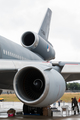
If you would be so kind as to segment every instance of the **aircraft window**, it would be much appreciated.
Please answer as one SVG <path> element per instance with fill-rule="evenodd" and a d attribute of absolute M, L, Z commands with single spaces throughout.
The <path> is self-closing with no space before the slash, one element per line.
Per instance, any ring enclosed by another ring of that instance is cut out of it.
<path fill-rule="evenodd" d="M 11 57 L 11 53 L 10 51 L 10 55 Z"/>
<path fill-rule="evenodd" d="M 13 53 L 3 49 L 3 54 L 7 54 L 6 55 L 14 57 L 21 60 L 28 60 L 22 56 L 17 55 Z"/>
<path fill-rule="evenodd" d="M 9 52 L 8 50 L 8 54 L 9 56 Z"/>
<path fill-rule="evenodd" d="M 7 56 L 7 52 L 6 50 L 6 54 Z"/>
<path fill-rule="evenodd" d="M 13 56 L 13 53 L 11 53 L 11 56 Z"/>
<path fill-rule="evenodd" d="M 12 56 L 12 53 L 10 51 L 10 56 Z"/>
<path fill-rule="evenodd" d="M 5 54 L 5 50 L 3 50 L 4 55 Z"/>
<path fill-rule="evenodd" d="M 14 58 L 14 54 L 13 52 L 13 56 Z"/>
<path fill-rule="evenodd" d="M 12 55 L 15 57 L 15 54 Z"/>
<path fill-rule="evenodd" d="M 13 56 L 13 53 L 11 53 L 11 56 Z"/>
<path fill-rule="evenodd" d="M 15 54 L 12 55 L 15 57 Z"/>
<path fill-rule="evenodd" d="M 16 59 L 16 55 L 15 53 L 15 57 Z"/>
<path fill-rule="evenodd" d="M 13 56 L 13 53 L 11 53 L 11 56 Z"/>
<path fill-rule="evenodd" d="M 18 58 L 19 60 L 19 56 L 18 54 Z"/>

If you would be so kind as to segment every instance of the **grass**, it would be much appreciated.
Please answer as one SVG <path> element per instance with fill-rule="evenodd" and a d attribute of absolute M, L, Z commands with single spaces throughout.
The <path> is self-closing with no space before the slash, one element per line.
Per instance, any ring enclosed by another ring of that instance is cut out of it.
<path fill-rule="evenodd" d="M 64 94 L 61 98 L 62 101 L 67 102 L 71 102 L 71 98 L 77 97 L 75 98 L 78 100 L 80 96 L 80 93 L 78 92 L 76 93 L 64 93 Z"/>
<path fill-rule="evenodd" d="M 16 96 L 15 94 L 2 94 L 1 93 L 0 98 L 4 98 L 4 101 L 7 102 L 20 102 L 20 101 Z"/>
<path fill-rule="evenodd" d="M 76 93 L 64 93 L 64 94 L 61 98 L 62 101 L 67 102 L 71 102 L 71 98 L 74 97 L 78 98 L 76 99 L 78 100 L 80 96 L 80 93 L 78 92 Z M 15 94 L 2 94 L 1 93 L 0 98 L 4 98 L 4 101 L 8 102 L 6 101 L 11 102 L 20 102 L 20 101 L 16 96 Z"/>

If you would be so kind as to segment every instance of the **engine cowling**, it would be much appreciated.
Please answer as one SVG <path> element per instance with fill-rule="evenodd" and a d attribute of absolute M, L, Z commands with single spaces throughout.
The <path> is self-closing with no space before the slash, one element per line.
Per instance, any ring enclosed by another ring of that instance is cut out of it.
<path fill-rule="evenodd" d="M 44 65 L 45 66 L 33 65 L 28 65 L 28 66 L 19 70 L 15 76 L 14 81 L 14 89 L 15 93 L 20 100 L 21 101 L 26 104 L 30 106 L 40 107 L 47 106 L 53 103 L 59 99 L 64 94 L 65 90 L 65 81 L 63 77 L 61 76 L 62 75 L 55 70 L 51 68 L 53 67 L 46 66 Z"/>
<path fill-rule="evenodd" d="M 55 58 L 55 52 L 51 44 L 47 41 L 42 38 L 42 37 L 35 33 L 28 31 L 29 32 L 25 32 L 22 36 L 21 40 L 22 46 L 36 53 L 40 56 L 45 60 L 50 60 Z"/>

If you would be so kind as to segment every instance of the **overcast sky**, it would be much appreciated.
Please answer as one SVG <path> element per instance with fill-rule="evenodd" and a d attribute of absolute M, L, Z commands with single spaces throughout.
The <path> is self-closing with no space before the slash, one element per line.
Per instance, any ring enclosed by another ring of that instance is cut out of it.
<path fill-rule="evenodd" d="M 80 0 L 0 0 L 0 35 L 5 37 L 19 44 L 21 44 L 21 38 L 22 34 L 26 31 L 31 31 L 38 32 L 40 26 L 45 14 L 47 10 L 47 8 L 50 8 L 52 11 L 52 16 L 50 30 L 49 36 L 49 40 L 52 44 L 56 52 L 56 57 L 55 61 L 79 61 L 80 63 Z"/>

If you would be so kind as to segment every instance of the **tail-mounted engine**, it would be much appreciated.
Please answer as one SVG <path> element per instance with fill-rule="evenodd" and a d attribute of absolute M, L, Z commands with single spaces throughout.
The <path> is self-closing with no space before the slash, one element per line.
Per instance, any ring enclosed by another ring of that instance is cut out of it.
<path fill-rule="evenodd" d="M 50 60 L 55 58 L 55 52 L 51 44 L 47 41 L 42 38 L 42 37 L 35 33 L 31 32 L 25 32 L 22 36 L 21 42 L 24 47 L 36 53 L 40 56 L 45 60 Z"/>

